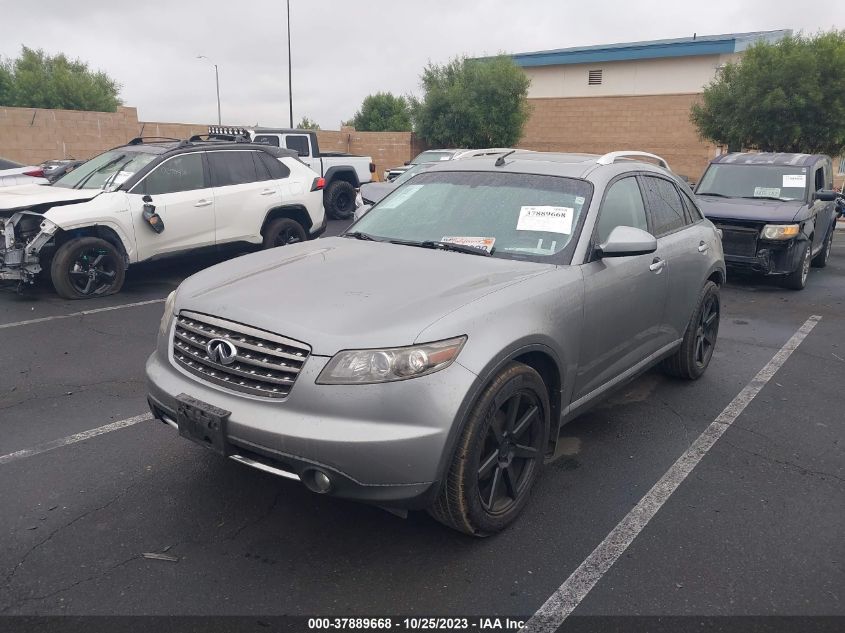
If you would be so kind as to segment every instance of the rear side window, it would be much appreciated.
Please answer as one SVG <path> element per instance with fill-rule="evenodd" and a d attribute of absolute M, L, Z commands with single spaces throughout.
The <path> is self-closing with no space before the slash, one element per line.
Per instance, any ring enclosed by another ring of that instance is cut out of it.
<path fill-rule="evenodd" d="M 642 176 L 648 207 L 652 218 L 653 228 L 653 234 L 658 237 L 682 228 L 687 224 L 684 207 L 677 189 L 674 184 L 667 180 L 650 176 Z"/>
<path fill-rule="evenodd" d="M 279 160 L 264 152 L 257 152 L 257 156 L 269 172 L 271 179 L 282 179 L 288 177 L 290 174 L 290 169 Z"/>
<path fill-rule="evenodd" d="M 814 191 L 817 191 L 821 189 L 825 189 L 825 182 L 824 167 L 818 167 L 815 171 L 815 187 Z"/>
<path fill-rule="evenodd" d="M 272 135 L 256 135 L 253 142 L 260 144 L 273 146 L 278 147 L 280 146 L 279 140 L 278 136 Z"/>
<path fill-rule="evenodd" d="M 700 211 L 689 196 L 683 193 L 681 189 L 681 199 L 684 206 L 687 224 L 692 224 L 701 220 L 702 216 Z"/>
<path fill-rule="evenodd" d="M 207 186 L 204 174 L 202 157 L 201 153 L 191 153 L 177 156 L 165 161 L 154 169 L 141 183 L 141 189 L 144 194 L 155 195 L 202 189 Z"/>
<path fill-rule="evenodd" d="M 598 221 L 597 234 L 599 243 L 605 243 L 613 229 L 619 226 L 628 226 L 644 230 L 648 230 L 646 214 L 640 189 L 635 177 L 627 177 L 613 183 L 608 190 L 602 204 Z"/>
<path fill-rule="evenodd" d="M 286 147 L 298 152 L 300 156 L 308 157 L 310 155 L 308 137 L 304 135 L 288 135 L 285 139 Z"/>
<path fill-rule="evenodd" d="M 214 186 L 225 186 L 249 183 L 259 180 L 255 163 L 252 157 L 253 152 L 245 151 L 219 151 L 207 153 L 214 178 Z"/>

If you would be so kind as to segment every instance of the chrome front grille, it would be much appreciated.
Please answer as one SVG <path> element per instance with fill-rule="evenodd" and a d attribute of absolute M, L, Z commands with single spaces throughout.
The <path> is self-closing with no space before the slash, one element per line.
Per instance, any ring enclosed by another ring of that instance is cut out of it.
<path fill-rule="evenodd" d="M 311 350 L 306 344 L 238 323 L 190 311 L 183 311 L 177 316 L 173 340 L 173 357 L 179 367 L 205 380 L 232 390 L 266 398 L 283 398 L 288 395 Z M 211 359 L 206 346 L 214 339 L 222 339 L 235 345 L 236 354 L 225 364 Z"/>

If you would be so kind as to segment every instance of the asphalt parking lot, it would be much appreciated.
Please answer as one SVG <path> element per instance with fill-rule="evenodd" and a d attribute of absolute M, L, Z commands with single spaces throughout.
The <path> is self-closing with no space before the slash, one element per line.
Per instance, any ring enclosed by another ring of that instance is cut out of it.
<path fill-rule="evenodd" d="M 807 289 L 797 293 L 760 280 L 732 278 L 722 292 L 723 312 L 718 346 L 708 373 L 696 383 L 679 382 L 650 371 L 601 405 L 564 428 L 557 459 L 548 465 L 528 509 L 514 526 L 496 537 L 478 541 L 446 529 L 421 512 L 402 519 L 376 508 L 320 497 L 300 486 L 219 458 L 179 437 L 166 425 L 134 418 L 147 412 L 143 368 L 158 330 L 164 297 L 185 277 L 217 259 L 160 262 L 131 270 L 121 295 L 82 303 L 62 301 L 46 286 L 20 297 L 12 289 L 0 291 L 0 508 L 0 574 L 0 613 L 54 615 L 434 614 L 530 616 L 537 611 L 662 475 L 813 314 L 822 318 L 576 609 L 574 615 L 845 615 L 845 511 L 845 232 L 838 231 L 829 267 L 812 270 Z M 127 419 L 119 429 L 65 445 L 60 439 Z M 165 553 L 176 561 L 143 558 L 145 552 Z"/>

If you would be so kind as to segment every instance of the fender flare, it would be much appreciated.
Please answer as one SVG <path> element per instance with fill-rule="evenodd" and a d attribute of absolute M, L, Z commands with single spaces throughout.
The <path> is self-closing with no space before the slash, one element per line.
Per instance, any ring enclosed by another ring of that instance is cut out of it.
<path fill-rule="evenodd" d="M 356 189 L 360 187 L 360 181 L 354 168 L 350 166 L 332 166 L 325 172 L 324 177 L 326 182 L 325 187 L 327 189 L 331 185 L 334 180 L 340 179 L 351 183 Z"/>

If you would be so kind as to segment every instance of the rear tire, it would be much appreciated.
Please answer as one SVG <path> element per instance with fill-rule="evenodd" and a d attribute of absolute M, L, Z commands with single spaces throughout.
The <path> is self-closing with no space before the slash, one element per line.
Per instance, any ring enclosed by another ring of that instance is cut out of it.
<path fill-rule="evenodd" d="M 800 262 L 797 269 L 783 278 L 782 285 L 787 288 L 795 290 L 801 290 L 805 288 L 807 281 L 811 264 L 811 252 L 812 236 L 805 244 L 800 258 Z"/>
<path fill-rule="evenodd" d="M 438 497 L 429 509 L 431 515 L 446 526 L 479 537 L 499 532 L 515 520 L 528 502 L 530 493 L 542 467 L 550 420 L 548 392 L 543 380 L 535 370 L 521 363 L 513 362 L 501 370 L 481 394 L 469 414 L 450 463 Z"/>
<path fill-rule="evenodd" d="M 292 219 L 288 218 L 280 218 L 270 222 L 265 229 L 262 247 L 268 249 L 306 241 L 307 237 L 306 231 L 299 223 Z"/>
<path fill-rule="evenodd" d="M 355 188 L 348 182 L 341 180 L 334 180 L 326 189 L 324 195 L 325 211 L 332 219 L 341 220 L 345 220 L 351 218 L 355 210 Z"/>
<path fill-rule="evenodd" d="M 673 355 L 663 361 L 662 368 L 669 375 L 689 380 L 696 380 L 704 374 L 712 358 L 717 338 L 720 318 L 720 297 L 719 288 L 713 281 L 708 281 L 701 290 L 697 306 L 687 327 L 681 345 Z"/>
<path fill-rule="evenodd" d="M 65 299 L 85 299 L 106 296 L 117 293 L 123 286 L 125 275 L 125 263 L 123 257 L 114 245 L 100 238 L 94 237 L 83 237 L 69 240 L 59 247 L 54 256 L 50 267 L 52 283 L 57 293 Z"/>
<path fill-rule="evenodd" d="M 831 227 L 819 253 L 812 261 L 811 266 L 819 268 L 823 268 L 827 265 L 832 249 L 833 234 L 835 227 Z"/>

